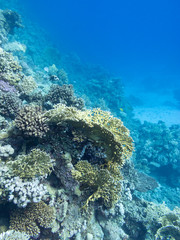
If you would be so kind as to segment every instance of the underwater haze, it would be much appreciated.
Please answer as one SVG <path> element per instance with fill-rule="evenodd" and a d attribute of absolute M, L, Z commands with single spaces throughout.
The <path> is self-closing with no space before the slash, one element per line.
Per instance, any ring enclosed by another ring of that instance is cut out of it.
<path fill-rule="evenodd" d="M 148 1 L 136 0 L 103 0 L 35 0 L 28 1 L 20 0 L 0 0 L 0 240 L 30 240 L 34 239 L 41 240 L 49 239 L 56 240 L 180 240 L 180 64 L 180 2 L 173 0 L 154 0 Z"/>
<path fill-rule="evenodd" d="M 64 1 L 60 0 L 37 0 L 39 1 L 32 0 L 30 1 L 23 1 L 22 5 L 26 5 L 28 15 L 46 29 L 50 34 L 57 46 L 62 50 L 76 52 L 84 61 L 95 64 L 99 64 L 113 73 L 122 77 L 123 81 L 135 84 L 142 84 L 147 88 L 159 90 L 159 88 L 180 87 L 180 14 L 180 2 L 177 0 L 151 0 L 153 1 L 133 0 L 124 1 L 118 0 L 103 0 L 98 1 L 94 0 L 68 0 Z"/>

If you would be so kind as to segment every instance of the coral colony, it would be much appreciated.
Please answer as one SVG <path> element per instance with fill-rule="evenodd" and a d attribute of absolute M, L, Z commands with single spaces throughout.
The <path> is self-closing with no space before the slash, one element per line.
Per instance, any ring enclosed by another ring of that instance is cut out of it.
<path fill-rule="evenodd" d="M 170 205 L 157 204 L 160 193 L 158 181 L 149 175 L 153 172 L 169 167 L 177 170 L 179 166 L 180 127 L 176 125 L 169 128 L 162 122 L 156 124 L 146 123 L 142 124 L 137 120 L 133 119 L 132 108 L 123 95 L 123 88 L 118 79 L 113 78 L 109 81 L 110 76 L 105 74 L 100 68 L 92 69 L 80 63 L 75 56 L 66 56 L 60 60 L 57 50 L 53 49 L 50 43 L 46 43 L 46 51 L 42 51 L 41 40 L 45 38 L 41 32 L 31 34 L 32 28 L 22 28 L 21 19 L 17 12 L 9 10 L 0 10 L 0 213 L 0 240 L 56 239 L 93 240 L 154 239 L 158 240 L 167 239 L 180 239 L 180 210 L 177 206 L 174 210 L 167 207 L 174 207 L 177 202 L 166 202 Z M 176 187 L 176 192 L 173 192 L 174 196 L 179 196 L 180 190 L 177 186 L 175 177 L 171 176 L 171 181 Z M 73 84 L 77 92 L 83 92 L 80 98 L 74 94 Z M 156 203 L 152 202 L 151 194 L 156 199 Z M 77 87 L 75 79 L 79 79 L 80 83 Z M 118 87 L 119 91 L 112 91 L 110 89 Z M 163 136 L 163 144 L 159 136 L 160 132 Z M 80 74 L 76 69 L 83 69 Z M 100 85 L 103 78 L 104 87 Z M 36 47 L 31 44 L 36 42 Z M 83 83 L 87 83 L 86 88 Z M 92 89 L 97 89 L 93 93 Z M 107 95 L 111 92 L 112 96 Z"/>

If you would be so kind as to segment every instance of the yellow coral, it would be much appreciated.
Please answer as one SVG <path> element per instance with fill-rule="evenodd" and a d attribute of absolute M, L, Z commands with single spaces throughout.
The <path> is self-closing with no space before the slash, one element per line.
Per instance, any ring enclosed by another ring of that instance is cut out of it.
<path fill-rule="evenodd" d="M 39 149 L 34 149 L 27 155 L 18 155 L 17 159 L 16 159 L 13 161 L 8 161 L 7 164 L 10 168 L 12 172 L 13 175 L 18 176 L 21 178 L 31 179 L 37 176 L 45 176 L 46 174 L 50 174 L 52 170 L 54 161 L 46 152 L 42 151 Z"/>
<path fill-rule="evenodd" d="M 129 134 L 129 130 L 125 127 L 120 119 L 114 117 L 108 112 L 97 109 L 81 111 L 73 107 L 67 107 L 59 103 L 55 108 L 45 113 L 45 115 L 49 121 L 61 125 L 65 124 L 73 131 L 79 132 L 80 136 L 83 136 L 90 140 L 94 145 L 102 147 L 105 151 L 106 156 L 105 163 L 93 165 L 87 161 L 80 161 L 74 166 L 75 168 L 72 172 L 73 177 L 80 183 L 81 189 L 86 191 L 89 195 L 85 205 L 87 208 L 89 201 L 94 201 L 98 199 L 102 199 L 104 205 L 108 207 L 112 207 L 119 197 L 121 176 L 120 171 L 125 159 L 131 156 L 133 149 L 133 141 Z"/>
<path fill-rule="evenodd" d="M 49 119 L 49 120 L 58 124 L 66 123 L 82 132 L 82 135 L 86 136 L 90 139 L 94 141 L 99 145 L 104 147 L 106 151 L 108 161 L 113 161 L 118 163 L 123 164 L 125 159 L 130 157 L 132 153 L 133 149 L 133 143 L 132 139 L 129 135 L 129 130 L 125 127 L 120 119 L 114 117 L 108 112 L 97 109 L 82 111 L 77 109 L 73 107 L 67 107 L 61 104 L 57 104 L 54 109 L 47 112 L 46 115 Z"/>
<path fill-rule="evenodd" d="M 39 226 L 46 228 L 48 228 L 52 227 L 53 222 L 55 219 L 55 212 L 54 208 L 49 206 L 43 202 L 42 201 L 38 203 L 32 203 L 30 204 L 25 208 L 14 209 L 10 214 L 10 229 L 15 230 L 20 232 L 24 232 L 31 236 L 35 236 L 37 237 L 40 233 L 40 228 Z"/>

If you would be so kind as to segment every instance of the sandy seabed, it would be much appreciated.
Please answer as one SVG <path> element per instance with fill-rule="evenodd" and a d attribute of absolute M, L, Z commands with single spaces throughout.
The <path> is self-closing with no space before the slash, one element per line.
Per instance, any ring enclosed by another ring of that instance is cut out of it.
<path fill-rule="evenodd" d="M 140 120 L 142 124 L 145 120 L 146 121 L 153 123 L 158 123 L 158 121 L 162 121 L 166 123 L 167 126 L 170 126 L 174 124 L 180 124 L 180 110 L 176 109 L 169 109 L 161 107 L 140 107 L 135 107 L 134 110 L 135 118 L 141 119 Z"/>

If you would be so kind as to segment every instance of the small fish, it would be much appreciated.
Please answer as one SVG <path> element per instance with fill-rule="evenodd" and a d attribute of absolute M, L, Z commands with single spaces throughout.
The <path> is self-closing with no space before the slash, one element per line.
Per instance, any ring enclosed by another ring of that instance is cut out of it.
<path fill-rule="evenodd" d="M 124 112 L 123 108 L 120 108 L 120 111 Z"/>

